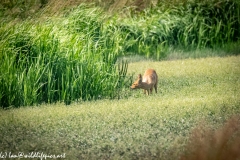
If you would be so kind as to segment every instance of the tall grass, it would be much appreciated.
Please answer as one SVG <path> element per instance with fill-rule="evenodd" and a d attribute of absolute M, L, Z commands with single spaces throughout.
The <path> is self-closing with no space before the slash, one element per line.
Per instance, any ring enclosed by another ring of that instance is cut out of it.
<path fill-rule="evenodd" d="M 127 18 L 119 22 L 119 25 L 123 32 L 128 32 L 127 42 L 130 46 L 127 48 L 129 52 L 138 53 L 150 57 L 152 56 L 158 59 L 163 58 L 166 54 L 169 48 L 174 47 L 178 47 L 186 49 L 199 49 L 208 47 L 212 48 L 221 47 L 231 42 L 239 41 L 240 34 L 239 30 L 240 22 L 240 2 L 233 0 L 220 0 L 216 1 L 185 1 L 167 2 L 159 1 L 158 6 L 144 10 L 144 12 L 134 15 L 133 18 Z"/>
<path fill-rule="evenodd" d="M 67 17 L 67 26 L 71 26 L 70 30 L 63 23 L 59 23 L 58 27 L 51 22 L 47 24 L 33 24 L 26 22 L 21 25 L 11 26 L 9 30 L 7 25 L 2 27 L 1 33 L 1 73 L 0 78 L 1 84 L 0 105 L 4 107 L 13 106 L 31 105 L 44 102 L 49 103 L 60 101 L 64 101 L 67 105 L 76 100 L 84 100 L 97 99 L 107 97 L 112 98 L 116 97 L 120 89 L 124 84 L 124 80 L 126 73 L 127 65 L 124 61 L 116 65 L 117 55 L 112 46 L 109 50 L 106 44 L 115 42 L 105 42 L 104 36 L 100 32 L 102 25 L 99 12 L 91 11 L 83 4 L 72 14 Z M 88 23 L 85 22 L 87 18 Z"/>

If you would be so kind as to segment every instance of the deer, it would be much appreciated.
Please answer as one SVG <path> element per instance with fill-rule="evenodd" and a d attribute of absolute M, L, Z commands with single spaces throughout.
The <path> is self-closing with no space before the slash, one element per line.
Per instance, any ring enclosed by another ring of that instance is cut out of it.
<path fill-rule="evenodd" d="M 144 90 L 144 94 L 148 94 L 146 95 L 152 94 L 153 87 L 154 88 L 156 93 L 157 93 L 157 89 L 158 77 L 156 71 L 153 69 L 147 69 L 144 74 L 143 76 L 140 74 L 138 75 L 138 79 L 132 84 L 130 88 L 133 89 L 142 89 Z"/>

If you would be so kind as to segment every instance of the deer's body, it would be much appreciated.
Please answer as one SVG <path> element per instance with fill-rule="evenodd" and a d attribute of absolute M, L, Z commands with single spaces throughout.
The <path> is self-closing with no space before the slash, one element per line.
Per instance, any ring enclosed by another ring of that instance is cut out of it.
<path fill-rule="evenodd" d="M 148 96 L 150 92 L 151 94 L 154 87 L 155 88 L 155 92 L 157 93 L 157 89 L 158 77 L 156 71 L 153 69 L 147 69 L 144 74 L 142 78 L 142 75 L 140 74 L 138 75 L 138 79 L 132 84 L 131 89 L 144 89 L 144 93 L 146 93 L 146 91 Z"/>

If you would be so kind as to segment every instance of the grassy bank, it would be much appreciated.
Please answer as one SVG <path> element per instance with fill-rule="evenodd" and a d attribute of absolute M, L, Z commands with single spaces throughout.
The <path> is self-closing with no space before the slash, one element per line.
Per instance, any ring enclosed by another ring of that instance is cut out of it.
<path fill-rule="evenodd" d="M 143 73 L 146 68 L 155 68 L 159 76 L 159 93 L 147 97 L 140 91 L 135 91 L 125 90 L 129 98 L 117 100 L 102 100 L 87 102 L 77 103 L 67 106 L 61 103 L 14 109 L 0 111 L 0 151 L 16 153 L 21 152 L 27 154 L 30 152 L 43 152 L 47 154 L 61 154 L 65 153 L 66 159 L 174 159 L 178 159 L 184 152 L 191 130 L 197 126 L 200 121 L 204 122 L 204 128 L 212 127 L 215 130 L 222 126 L 225 121 L 231 116 L 240 114 L 240 76 L 240 56 L 233 56 L 221 58 L 217 57 L 213 58 L 195 59 L 156 62 L 152 61 L 141 61 L 129 63 L 128 74 L 132 75 L 136 77 L 138 73 Z M 239 135 L 238 131 L 235 135 Z"/>

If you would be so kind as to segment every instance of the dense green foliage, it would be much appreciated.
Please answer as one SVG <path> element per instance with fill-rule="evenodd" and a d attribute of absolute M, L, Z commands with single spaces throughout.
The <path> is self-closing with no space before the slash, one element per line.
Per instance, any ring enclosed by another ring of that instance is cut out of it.
<path fill-rule="evenodd" d="M 83 5 L 65 19 L 67 20 L 63 23 L 53 24 L 57 22 L 50 21 L 43 24 L 34 24 L 27 22 L 13 26 L 6 25 L 1 27 L 1 45 L 0 49 L 1 55 L 1 71 L 0 80 L 1 84 L 0 95 L 0 105 L 4 107 L 11 106 L 31 105 L 44 102 L 49 103 L 59 101 L 63 101 L 67 104 L 74 100 L 83 100 L 98 99 L 104 97 L 108 97 L 113 98 L 117 96 L 119 90 L 123 84 L 126 73 L 127 64 L 123 62 L 116 65 L 117 55 L 114 47 L 107 46 L 115 41 L 107 40 L 101 32 L 102 24 L 102 20 L 99 12 L 89 9 Z"/>
<path fill-rule="evenodd" d="M 119 93 L 125 86 L 130 85 L 126 81 L 127 63 L 117 61 L 118 57 L 133 54 L 138 54 L 159 59 L 165 58 L 174 48 L 194 49 L 223 47 L 229 44 L 235 43 L 239 43 L 240 5 L 238 1 L 232 0 L 217 1 L 188 1 L 178 2 L 172 5 L 168 2 L 164 3 L 159 0 L 155 7 L 147 8 L 141 12 L 136 12 L 130 9 L 125 9 L 125 14 L 117 14 L 114 16 L 110 16 L 101 8 L 83 4 L 66 11 L 61 16 L 49 18 L 45 20 L 40 19 L 35 21 L 31 18 L 27 18 L 19 23 L 4 21 L 0 24 L 0 83 L 0 106 L 4 107 L 13 106 L 31 105 L 44 102 L 49 103 L 59 101 L 63 101 L 68 104 L 76 100 L 84 100 L 97 99 L 105 97 L 110 98 L 120 97 Z M 234 53 L 239 54 L 239 44 L 234 49 Z"/>
<path fill-rule="evenodd" d="M 119 24 L 124 32 L 128 33 L 127 40 L 127 51 L 144 55 L 148 57 L 154 57 L 158 59 L 165 57 L 170 47 L 178 47 L 186 49 L 199 49 L 209 47 L 214 48 L 239 40 L 240 34 L 239 30 L 240 24 L 240 3 L 236 1 L 231 1 L 223 0 L 221 1 L 185 1 L 172 5 L 168 2 L 160 2 L 158 7 L 147 9 L 142 13 L 132 18 L 128 18 Z"/>

